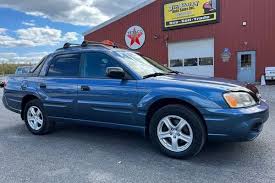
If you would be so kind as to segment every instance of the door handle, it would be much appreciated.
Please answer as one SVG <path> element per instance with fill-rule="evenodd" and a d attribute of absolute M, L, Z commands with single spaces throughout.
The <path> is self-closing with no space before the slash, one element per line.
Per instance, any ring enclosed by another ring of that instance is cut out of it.
<path fill-rule="evenodd" d="M 40 88 L 46 88 L 46 84 L 42 83 L 40 84 Z"/>
<path fill-rule="evenodd" d="M 26 90 L 27 89 L 27 85 L 26 84 L 22 84 L 21 87 L 22 90 Z"/>
<path fill-rule="evenodd" d="M 90 87 L 88 86 L 81 86 L 80 90 L 81 88 L 81 91 L 90 91 Z"/>
<path fill-rule="evenodd" d="M 26 90 L 28 86 L 26 81 L 23 81 L 21 85 L 21 89 L 24 90 Z"/>

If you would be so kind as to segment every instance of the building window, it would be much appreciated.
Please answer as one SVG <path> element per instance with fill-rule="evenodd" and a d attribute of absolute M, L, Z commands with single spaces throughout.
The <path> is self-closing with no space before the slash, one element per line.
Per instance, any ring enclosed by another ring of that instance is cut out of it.
<path fill-rule="evenodd" d="M 185 59 L 184 62 L 184 66 L 198 66 L 198 59 L 196 58 L 188 58 L 190 59 Z"/>
<path fill-rule="evenodd" d="M 170 60 L 170 67 L 181 67 L 186 66 L 186 67 L 203 66 L 213 66 L 214 64 L 214 58 L 212 57 L 203 57 L 199 58 L 190 58 L 184 59 L 184 61 L 180 59 L 176 59 Z"/>
<path fill-rule="evenodd" d="M 250 54 L 243 54 L 245 55 L 241 55 L 241 68 L 245 68 L 253 66 L 252 65 L 252 55 Z"/>
<path fill-rule="evenodd" d="M 210 66 L 214 65 L 214 61 L 213 57 L 206 57 L 202 58 L 199 58 L 199 65 L 202 66 L 209 66 L 210 64 Z"/>
<path fill-rule="evenodd" d="M 171 60 L 170 61 L 170 67 L 182 67 L 183 65 L 183 60 L 179 59 L 173 59 Z"/>

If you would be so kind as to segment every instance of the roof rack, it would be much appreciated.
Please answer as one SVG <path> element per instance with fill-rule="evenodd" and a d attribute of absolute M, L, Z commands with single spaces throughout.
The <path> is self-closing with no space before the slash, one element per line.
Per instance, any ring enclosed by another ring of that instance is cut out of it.
<path fill-rule="evenodd" d="M 69 43 L 68 42 L 64 44 L 65 45 L 61 48 L 57 49 L 57 51 L 60 50 L 67 49 L 73 47 L 81 47 L 96 46 L 100 46 L 106 48 L 111 48 L 109 47 L 118 48 L 118 46 L 113 42 L 109 40 L 105 40 L 101 42 L 91 41 L 87 41 L 85 40 L 81 43 L 83 44 L 79 44 Z"/>
<path fill-rule="evenodd" d="M 68 42 L 64 44 L 63 49 L 66 49 L 71 47 L 72 46 L 82 46 L 80 44 L 68 43 Z"/>
<path fill-rule="evenodd" d="M 93 46 L 99 46 L 110 47 L 110 46 L 114 48 L 118 48 L 118 47 L 114 42 L 107 40 L 105 40 L 101 42 L 92 41 L 88 41 L 84 40 L 81 45 L 81 47 L 86 47 L 90 45 Z"/>

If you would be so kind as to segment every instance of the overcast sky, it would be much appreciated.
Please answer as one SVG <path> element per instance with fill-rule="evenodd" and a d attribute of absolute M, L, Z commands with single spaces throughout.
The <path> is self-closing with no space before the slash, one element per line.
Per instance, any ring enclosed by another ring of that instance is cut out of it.
<path fill-rule="evenodd" d="M 13 60 L 14 61 L 36 61 L 48 53 L 53 51 L 67 41 L 74 42 L 81 42 L 83 39 L 82 33 L 95 26 L 147 0 L 0 0 L 0 62 Z"/>

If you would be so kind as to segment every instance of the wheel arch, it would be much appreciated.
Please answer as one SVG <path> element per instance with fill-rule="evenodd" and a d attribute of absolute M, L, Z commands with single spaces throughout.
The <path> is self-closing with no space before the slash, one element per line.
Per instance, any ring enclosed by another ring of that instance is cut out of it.
<path fill-rule="evenodd" d="M 29 95 L 25 95 L 22 99 L 21 106 L 21 119 L 24 120 L 24 111 L 26 104 L 30 101 L 37 99 L 39 100 L 40 99 L 36 96 L 32 94 L 27 94 Z"/>
<path fill-rule="evenodd" d="M 145 135 L 148 136 L 149 134 L 149 125 L 152 117 L 155 112 L 161 108 L 165 106 L 170 105 L 177 104 L 185 106 L 191 109 L 195 112 L 196 112 L 203 122 L 203 124 L 205 128 L 206 132 L 208 131 L 207 126 L 205 122 L 204 118 L 201 112 L 193 105 L 188 102 L 185 101 L 181 99 L 173 98 L 164 98 L 156 101 L 149 106 L 146 116 L 145 127 Z"/>

